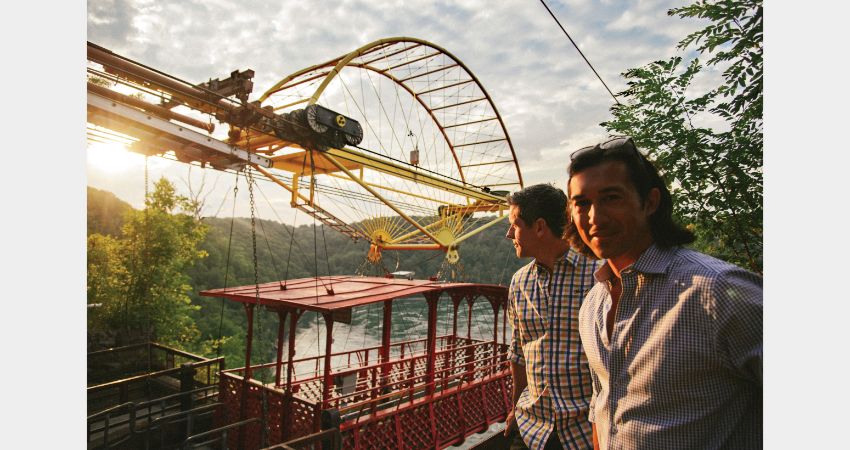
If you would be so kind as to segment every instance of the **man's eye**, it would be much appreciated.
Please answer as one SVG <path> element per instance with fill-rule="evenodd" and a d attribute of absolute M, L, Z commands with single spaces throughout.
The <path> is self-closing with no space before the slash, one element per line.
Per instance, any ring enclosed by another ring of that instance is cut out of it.
<path fill-rule="evenodd" d="M 574 202 L 574 206 L 579 209 L 581 209 L 586 208 L 590 206 L 590 201 L 586 200 L 580 200 Z"/>

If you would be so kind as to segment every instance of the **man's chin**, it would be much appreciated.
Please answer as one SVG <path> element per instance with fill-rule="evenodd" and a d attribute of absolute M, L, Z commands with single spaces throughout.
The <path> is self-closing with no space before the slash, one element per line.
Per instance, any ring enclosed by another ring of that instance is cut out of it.
<path fill-rule="evenodd" d="M 610 251 L 611 250 L 606 247 L 598 246 L 589 246 L 594 255 L 601 259 L 608 259 L 611 255 L 610 256 Z"/>

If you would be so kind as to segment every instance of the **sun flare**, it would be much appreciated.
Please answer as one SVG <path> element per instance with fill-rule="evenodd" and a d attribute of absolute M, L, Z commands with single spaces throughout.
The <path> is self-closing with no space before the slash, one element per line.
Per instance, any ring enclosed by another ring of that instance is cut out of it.
<path fill-rule="evenodd" d="M 125 171 L 139 164 L 144 157 L 139 154 L 129 151 L 128 147 L 136 140 L 128 136 L 119 134 L 89 125 L 87 129 L 87 165 L 104 172 L 117 173 Z"/>

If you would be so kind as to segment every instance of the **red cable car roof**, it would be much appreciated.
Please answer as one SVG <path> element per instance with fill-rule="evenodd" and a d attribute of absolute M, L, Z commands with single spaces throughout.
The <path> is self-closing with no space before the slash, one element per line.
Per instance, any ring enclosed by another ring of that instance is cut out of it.
<path fill-rule="evenodd" d="M 286 289 L 281 289 L 282 281 L 259 284 L 259 303 L 254 285 L 207 290 L 200 292 L 200 296 L 219 297 L 243 303 L 261 304 L 277 309 L 296 309 L 329 312 L 389 300 L 426 294 L 431 292 L 438 293 L 446 292 L 459 295 L 481 295 L 506 299 L 508 287 L 490 284 L 437 282 L 426 280 L 412 280 L 392 278 L 351 276 L 336 276 L 312 277 L 285 281 Z"/>

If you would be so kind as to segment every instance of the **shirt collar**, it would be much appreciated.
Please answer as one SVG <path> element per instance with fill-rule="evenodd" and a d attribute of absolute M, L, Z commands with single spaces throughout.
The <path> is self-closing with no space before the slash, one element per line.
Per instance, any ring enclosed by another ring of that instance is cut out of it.
<path fill-rule="evenodd" d="M 653 243 L 638 258 L 630 267 L 636 271 L 648 274 L 663 274 L 667 272 L 679 247 L 662 248 Z M 595 271 L 594 276 L 597 281 L 606 281 L 614 276 L 613 272 L 609 265 L 605 263 L 600 268 Z"/>
<path fill-rule="evenodd" d="M 553 270 L 557 270 L 559 264 L 568 264 L 575 267 L 578 263 L 581 256 L 574 250 L 572 248 L 568 248 L 568 250 L 562 255 L 555 259 Z M 541 271 L 545 272 L 549 272 L 549 270 L 535 259 L 534 262 L 538 275 Z"/>

